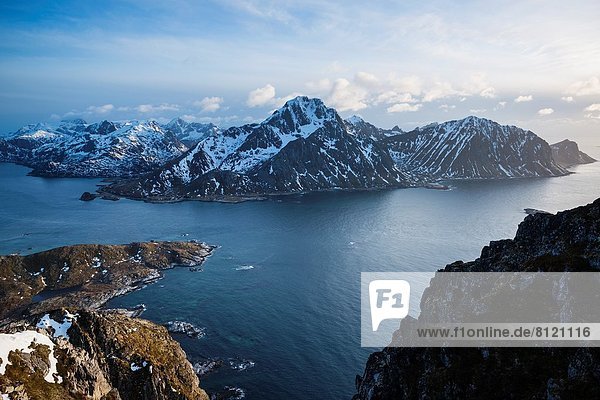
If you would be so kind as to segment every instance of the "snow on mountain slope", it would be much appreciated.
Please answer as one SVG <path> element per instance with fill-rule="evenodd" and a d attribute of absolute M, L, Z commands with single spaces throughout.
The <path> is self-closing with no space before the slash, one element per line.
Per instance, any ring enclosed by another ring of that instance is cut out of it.
<path fill-rule="evenodd" d="M 404 133 L 400 128 L 396 126 L 390 130 L 377 127 L 365 121 L 361 117 L 354 115 L 345 120 L 346 126 L 349 132 L 353 133 L 360 136 L 367 137 L 377 141 L 382 140 L 388 137 L 393 136 Z"/>
<path fill-rule="evenodd" d="M 175 118 L 163 126 L 164 131 L 169 131 L 173 134 L 183 143 L 190 148 L 196 145 L 196 144 L 210 135 L 218 133 L 220 131 L 219 127 L 211 123 L 186 122 L 186 121 L 180 118 Z"/>
<path fill-rule="evenodd" d="M 384 139 L 392 157 L 401 168 L 419 175 L 435 179 L 475 179 L 550 176 L 558 176 L 569 173 L 553 160 L 550 146 L 542 139 L 531 132 L 512 126 L 503 126 L 493 121 L 470 116 L 464 119 L 429 125 L 409 132 Z"/>
<path fill-rule="evenodd" d="M 108 177 L 131 176 L 148 172 L 183 154 L 188 149 L 172 133 L 163 131 L 162 127 L 154 121 L 134 121 L 119 123 L 104 121 L 94 124 L 87 124 L 81 120 L 63 122 L 58 127 L 44 126 L 29 126 L 21 129 L 0 143 L 0 160 L 23 164 L 35 169 L 31 174 L 45 176 L 71 176 Z"/>
<path fill-rule="evenodd" d="M 370 138 L 358 136 L 347 131 L 346 126 L 334 109 L 326 107 L 321 100 L 298 97 L 291 100 L 260 124 L 253 124 L 236 127 L 209 136 L 188 153 L 151 175 L 137 179 L 119 182 L 104 189 L 115 194 L 137 198 L 153 198 L 171 199 L 228 196 L 251 196 L 259 194 L 298 192 L 331 189 L 335 188 L 356 189 L 408 186 L 408 177 L 398 169 L 386 150 Z"/>

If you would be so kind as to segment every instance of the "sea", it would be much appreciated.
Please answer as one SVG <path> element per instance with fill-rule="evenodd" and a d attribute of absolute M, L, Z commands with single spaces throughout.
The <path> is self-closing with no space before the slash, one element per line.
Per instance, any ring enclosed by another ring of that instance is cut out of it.
<path fill-rule="evenodd" d="M 160 204 L 128 200 L 83 202 L 78 199 L 84 191 L 94 191 L 100 179 L 46 178 L 26 176 L 30 169 L 12 164 L 0 164 L 0 254 L 27 254 L 65 245 L 81 243 L 113 244 L 155 240 L 200 240 L 218 247 L 199 272 L 180 267 L 166 271 L 162 280 L 109 302 L 108 307 L 129 307 L 144 303 L 148 309 L 141 316 L 160 324 L 182 320 L 204 329 L 205 335 L 197 338 L 175 334 L 192 363 L 203 365 L 215 360 L 220 367 L 201 377 L 201 386 L 213 394 L 227 387 L 236 388 L 248 399 L 350 399 L 354 392 L 355 376 L 362 373 L 369 354 L 379 349 L 360 347 L 360 273 L 380 271 L 434 271 L 456 260 L 468 261 L 478 257 L 483 246 L 494 240 L 513 237 L 527 207 L 554 212 L 590 203 L 600 196 L 600 162 L 573 168 L 573 174 L 564 177 L 484 181 L 452 181 L 450 191 L 418 188 L 360 192 L 331 192 L 275 197 L 268 200 L 234 204 L 196 201 Z"/>

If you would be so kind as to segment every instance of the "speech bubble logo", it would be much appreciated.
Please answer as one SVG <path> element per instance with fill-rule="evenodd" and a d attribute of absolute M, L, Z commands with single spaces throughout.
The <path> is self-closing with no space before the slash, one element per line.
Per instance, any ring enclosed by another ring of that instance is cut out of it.
<path fill-rule="evenodd" d="M 404 280 L 374 280 L 369 283 L 369 294 L 372 325 L 372 331 L 377 331 L 381 322 L 387 319 L 402 319 L 408 315 L 410 294 L 410 284 Z"/>

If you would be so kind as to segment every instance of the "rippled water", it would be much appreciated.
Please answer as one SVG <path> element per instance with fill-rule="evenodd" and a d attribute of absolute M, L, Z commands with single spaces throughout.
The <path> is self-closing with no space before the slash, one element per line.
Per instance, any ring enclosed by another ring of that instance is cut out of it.
<path fill-rule="evenodd" d="M 191 272 L 184 268 L 168 271 L 163 280 L 142 290 L 112 301 L 111 306 L 126 306 L 144 303 L 149 307 L 143 317 L 162 323 L 173 320 L 187 321 L 206 329 L 206 336 L 200 339 L 178 337 L 192 362 L 216 357 L 227 362 L 220 370 L 203 378 L 202 387 L 214 390 L 230 385 L 244 388 L 249 399 L 349 398 L 353 392 L 355 374 L 361 373 L 368 355 L 373 349 L 360 349 L 359 284 L 361 271 L 432 271 L 458 259 L 473 260 L 490 240 L 512 237 L 527 207 L 556 211 L 588 203 L 600 196 L 600 163 L 576 167 L 576 174 L 560 178 L 454 183 L 454 191 L 412 189 L 355 193 L 328 193 L 283 197 L 270 201 L 233 204 L 190 202 L 171 204 L 149 204 L 127 200 L 82 202 L 77 200 L 83 191 L 92 191 L 99 181 L 91 179 L 45 179 L 26 176 L 27 168 L 0 163 L 0 253 L 26 253 L 74 243 L 125 243 L 133 241 L 198 239 L 221 246 L 205 265 L 203 272 Z M 235 365 L 250 360 L 256 364 L 242 371 L 229 368 L 230 359 Z"/>

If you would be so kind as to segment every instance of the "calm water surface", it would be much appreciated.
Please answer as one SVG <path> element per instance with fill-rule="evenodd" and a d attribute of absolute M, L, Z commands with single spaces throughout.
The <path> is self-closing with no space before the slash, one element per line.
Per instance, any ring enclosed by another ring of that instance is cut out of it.
<path fill-rule="evenodd" d="M 238 204 L 187 202 L 172 204 L 149 204 L 127 200 L 82 202 L 77 200 L 83 191 L 93 191 L 98 179 L 45 179 L 26 176 L 28 169 L 10 164 L 0 164 L 0 254 L 17 252 L 28 253 L 74 243 L 126 243 L 134 241 L 196 239 L 221 246 L 205 265 L 203 272 L 191 272 L 184 268 L 168 271 L 163 280 L 142 290 L 111 301 L 110 306 L 128 306 L 144 303 L 149 307 L 144 317 L 160 323 L 175 320 L 188 321 L 207 329 L 207 337 L 200 339 L 179 338 L 190 359 L 196 361 L 212 357 L 253 360 L 257 365 L 245 371 L 234 371 L 226 368 L 203 379 L 202 386 L 211 391 L 229 385 L 244 388 L 249 399 L 349 398 L 353 392 L 355 374 L 361 373 L 368 355 L 373 349 L 360 349 L 360 299 L 358 291 L 361 271 L 433 271 L 453 261 L 475 259 L 490 240 L 512 237 L 528 206 L 553 212 L 588 203 L 600 196 L 600 162 L 575 168 L 576 174 L 561 178 L 455 183 L 452 191 L 412 189 L 357 193 L 325 193 Z"/>

